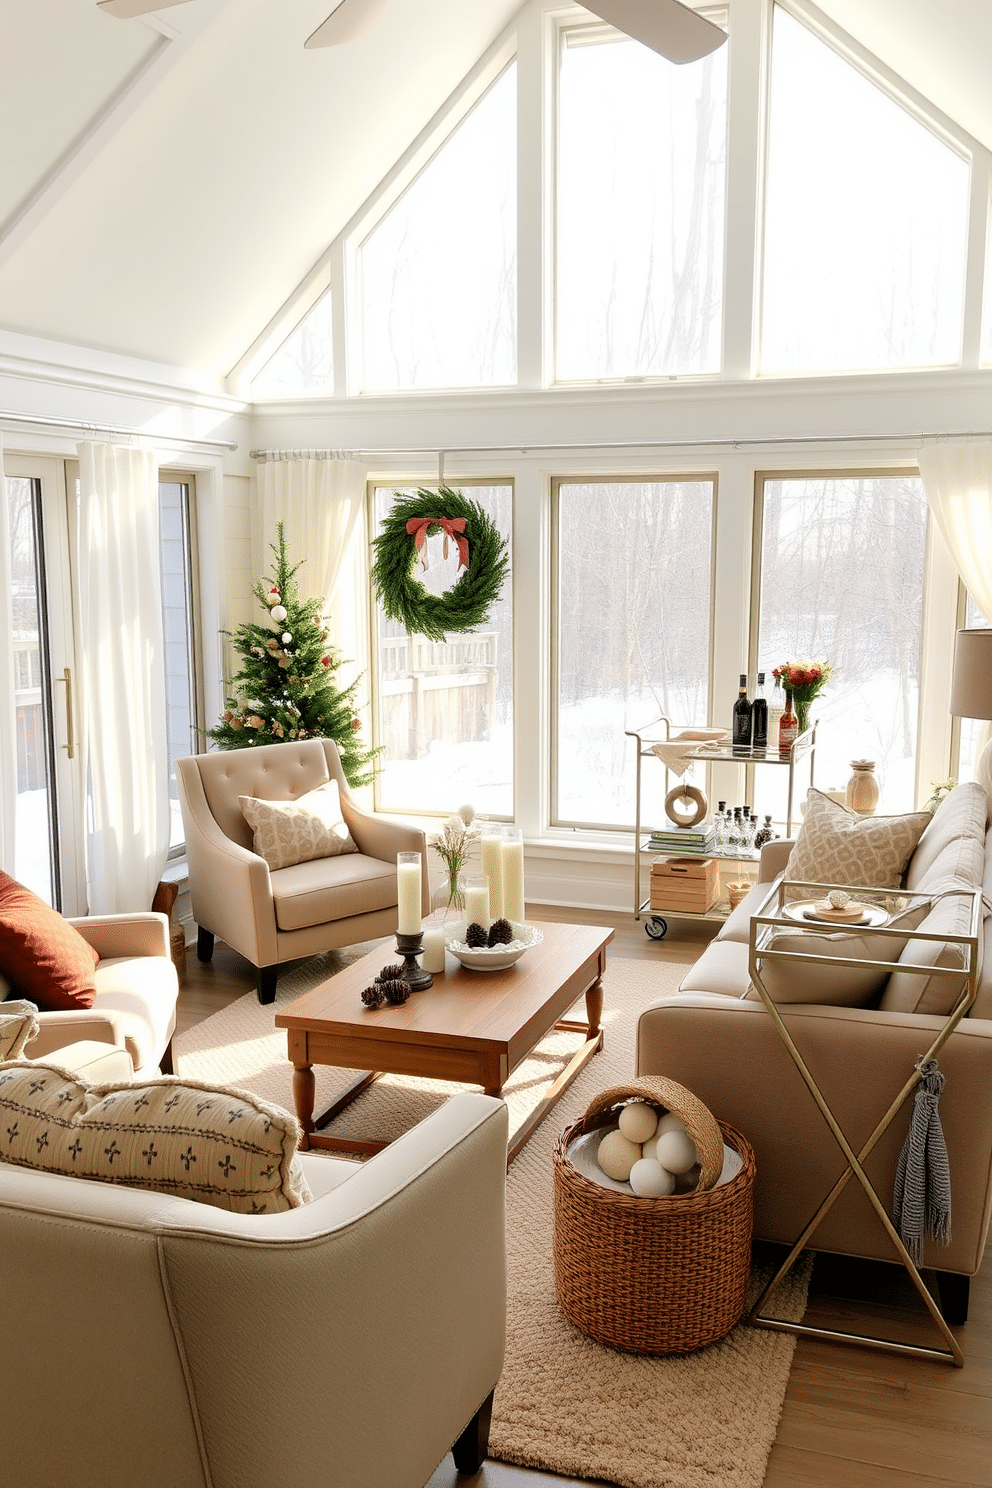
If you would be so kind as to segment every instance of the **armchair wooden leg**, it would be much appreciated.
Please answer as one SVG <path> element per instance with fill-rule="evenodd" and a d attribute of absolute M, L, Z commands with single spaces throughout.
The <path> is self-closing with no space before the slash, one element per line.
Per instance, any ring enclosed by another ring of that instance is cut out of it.
<path fill-rule="evenodd" d="M 494 1392 L 490 1392 L 452 1448 L 454 1463 L 459 1474 L 473 1474 L 479 1471 L 488 1454 L 488 1447 Z"/>
<path fill-rule="evenodd" d="M 256 981 L 258 999 L 261 1005 L 271 1004 L 275 1000 L 278 966 L 273 966 L 257 968 L 257 976 Z"/>
<path fill-rule="evenodd" d="M 200 962 L 209 962 L 212 958 L 214 943 L 214 933 L 198 925 L 197 932 L 197 957 Z"/>
<path fill-rule="evenodd" d="M 938 1270 L 936 1276 L 940 1309 L 946 1323 L 952 1326 L 962 1325 L 968 1321 L 970 1294 L 970 1276 Z"/>

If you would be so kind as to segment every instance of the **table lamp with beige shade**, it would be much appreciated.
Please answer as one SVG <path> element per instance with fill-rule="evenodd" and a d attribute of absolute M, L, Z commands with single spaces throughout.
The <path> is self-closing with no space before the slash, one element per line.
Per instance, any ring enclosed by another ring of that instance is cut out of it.
<path fill-rule="evenodd" d="M 956 637 L 949 712 L 954 716 L 992 721 L 992 628 L 958 629 Z M 981 737 L 981 754 L 975 765 L 974 778 L 985 790 L 992 804 L 992 732 L 987 725 Z"/>

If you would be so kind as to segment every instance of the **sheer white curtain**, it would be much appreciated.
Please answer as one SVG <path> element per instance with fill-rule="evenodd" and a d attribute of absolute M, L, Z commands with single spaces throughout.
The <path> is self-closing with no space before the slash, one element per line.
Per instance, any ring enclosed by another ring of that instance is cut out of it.
<path fill-rule="evenodd" d="M 342 686 L 366 669 L 368 650 L 368 568 L 365 492 L 367 464 L 348 455 L 320 456 L 302 454 L 263 460 L 258 466 L 254 557 L 259 578 L 270 571 L 278 521 L 284 522 L 288 556 L 292 563 L 303 562 L 297 576 L 301 598 L 322 595 L 331 642 L 352 665 L 341 669 Z"/>
<path fill-rule="evenodd" d="M 17 798 L 17 764 L 12 589 L 8 495 L 3 460 L 3 444 L 0 438 L 0 638 L 0 765 L 0 867 L 13 875 L 15 859 L 15 829 Z"/>
<path fill-rule="evenodd" d="M 919 449 L 918 462 L 929 506 L 965 585 L 987 620 L 992 625 L 992 441 L 937 444 Z"/>
<path fill-rule="evenodd" d="M 93 914 L 149 909 L 167 858 L 170 832 L 163 626 L 160 575 L 157 460 L 151 451 L 94 442 L 80 444 L 79 552 L 79 594 L 81 641 L 80 725 L 88 802 L 86 845 L 89 913 Z"/>

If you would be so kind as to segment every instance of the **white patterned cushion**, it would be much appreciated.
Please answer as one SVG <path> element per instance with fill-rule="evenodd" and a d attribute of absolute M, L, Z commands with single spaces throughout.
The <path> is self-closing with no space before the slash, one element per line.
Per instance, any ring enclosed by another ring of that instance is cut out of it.
<path fill-rule="evenodd" d="M 801 828 L 787 865 L 786 879 L 854 887 L 899 888 L 911 857 L 931 817 L 926 811 L 899 816 L 860 816 L 811 787 Z M 801 890 L 788 890 L 789 898 L 805 897 Z"/>
<path fill-rule="evenodd" d="M 0 1064 L 0 1162 L 157 1191 L 244 1214 L 282 1212 L 309 1201 L 310 1193 L 296 1154 L 301 1129 L 294 1116 L 242 1091 L 166 1076 L 134 1083 L 91 1084 L 54 1062 Z"/>
<path fill-rule="evenodd" d="M 11 999 L 0 1003 L 0 1061 L 14 1060 L 20 1056 L 26 1044 L 37 1035 L 40 1025 L 37 1019 L 38 1008 L 35 1004 L 27 1001 Z"/>
<path fill-rule="evenodd" d="M 359 851 L 342 817 L 338 784 L 333 779 L 293 801 L 268 801 L 249 796 L 238 796 L 245 817 L 254 832 L 254 849 L 273 870 L 316 859 Z"/>

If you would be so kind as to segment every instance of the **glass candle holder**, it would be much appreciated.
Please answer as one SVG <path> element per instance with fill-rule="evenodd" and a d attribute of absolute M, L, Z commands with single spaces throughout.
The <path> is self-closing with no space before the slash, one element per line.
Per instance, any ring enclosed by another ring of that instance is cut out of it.
<path fill-rule="evenodd" d="M 491 923 L 490 908 L 490 890 L 488 877 L 483 876 L 474 876 L 465 880 L 465 912 L 467 924 L 477 923 L 488 931 Z"/>
<path fill-rule="evenodd" d="M 422 871 L 421 854 L 417 852 L 402 852 L 397 855 L 397 933 L 407 935 L 419 934 L 422 924 Z"/>
<path fill-rule="evenodd" d="M 512 922 L 524 923 L 525 915 L 523 831 L 517 827 L 509 827 L 504 830 L 501 842 L 501 856 L 503 875 L 503 915 Z"/>

